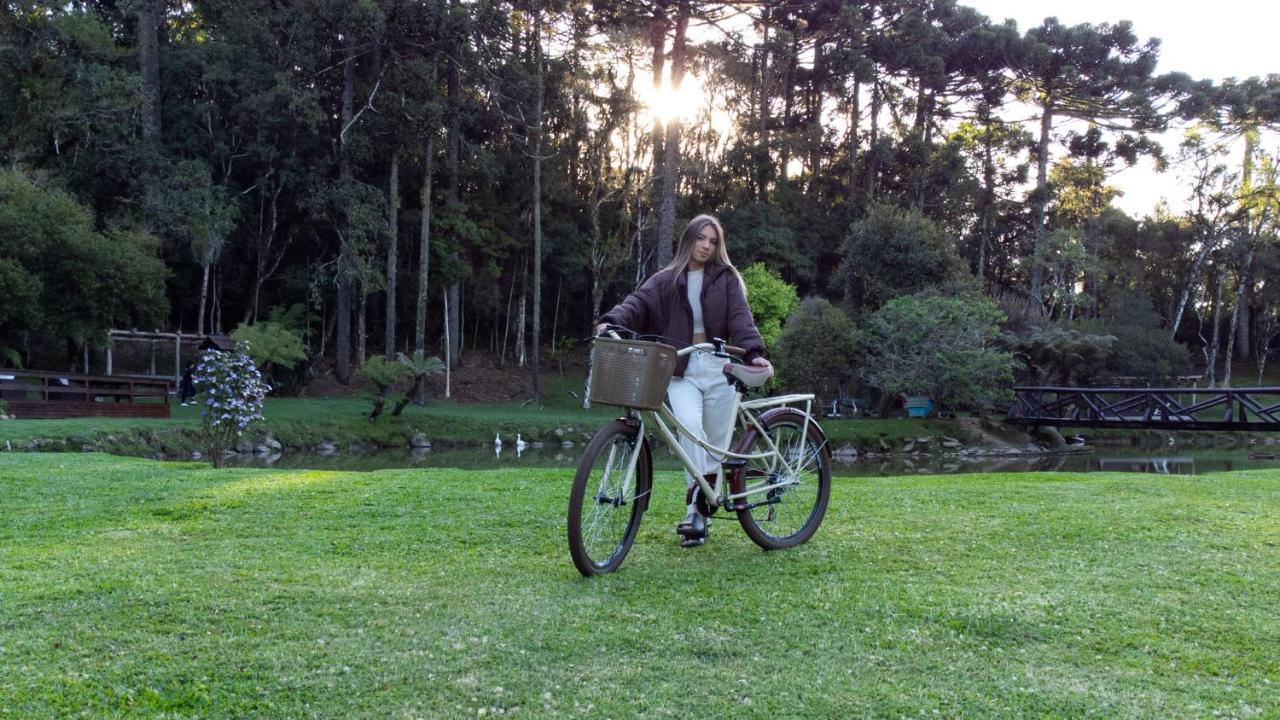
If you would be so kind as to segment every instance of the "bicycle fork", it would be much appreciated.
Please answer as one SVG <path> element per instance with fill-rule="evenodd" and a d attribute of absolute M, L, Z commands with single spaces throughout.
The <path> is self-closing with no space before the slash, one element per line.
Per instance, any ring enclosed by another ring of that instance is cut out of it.
<path fill-rule="evenodd" d="M 624 505 L 635 480 L 635 469 L 644 440 L 644 426 L 642 418 L 627 418 L 629 423 L 634 422 L 636 429 L 635 441 L 630 451 L 624 471 L 623 481 L 619 489 L 618 497 L 610 498 L 606 494 L 618 449 L 617 443 L 610 445 L 609 456 L 596 496 L 597 502 L 602 504 L 609 503 L 618 506 Z M 637 502 L 641 499 L 637 497 L 633 500 Z"/>

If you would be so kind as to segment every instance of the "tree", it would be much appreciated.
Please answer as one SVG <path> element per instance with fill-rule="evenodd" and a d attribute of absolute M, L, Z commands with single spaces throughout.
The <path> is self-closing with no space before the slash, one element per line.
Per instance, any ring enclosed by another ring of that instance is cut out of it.
<path fill-rule="evenodd" d="M 1079 375 L 1084 382 L 1093 383 L 1113 382 L 1116 377 L 1130 377 L 1152 383 L 1170 382 L 1190 369 L 1188 350 L 1172 339 L 1160 327 L 1161 319 L 1148 296 L 1140 290 L 1115 287 L 1105 292 L 1101 318 L 1076 323 L 1075 327 L 1084 333 L 1115 336 L 1116 340 L 1111 353 L 1104 357 L 1080 365 Z"/>
<path fill-rule="evenodd" d="M 1140 43 L 1129 22 L 1096 25 L 1084 24 L 1068 27 L 1051 17 L 1025 34 L 1026 52 L 1015 71 L 1019 99 L 1035 104 L 1040 109 L 1040 130 L 1035 152 L 1037 163 L 1036 187 L 1029 200 L 1034 214 L 1034 253 L 1040 253 L 1047 235 L 1047 208 L 1052 196 L 1049 176 L 1051 135 L 1055 120 L 1064 117 L 1090 122 L 1101 128 L 1121 134 L 1123 143 L 1136 152 L 1142 145 L 1138 141 L 1145 132 L 1160 128 L 1161 121 L 1153 109 L 1151 87 L 1152 75 L 1158 56 L 1158 40 Z M 1031 297 L 1039 298 L 1045 269 L 1033 261 L 1030 282 Z"/>
<path fill-rule="evenodd" d="M 5 310 L 0 313 L 0 348 L 8 348 L 7 356 L 27 345 L 27 339 L 43 337 L 60 342 L 70 341 L 77 347 L 104 346 L 111 327 L 156 326 L 169 311 L 163 288 L 168 273 L 157 255 L 159 243 L 155 237 L 136 229 L 116 227 L 95 231 L 91 213 L 62 192 L 39 186 L 13 171 L 0 171 L 0 283 L 13 295 L 4 295 Z"/>
<path fill-rule="evenodd" d="M 867 357 L 860 377 L 888 397 L 903 393 L 928 395 L 943 407 L 979 409 L 990 403 L 1011 399 L 1013 356 L 997 346 L 999 324 L 1004 316 L 992 300 L 976 295 L 950 297 L 929 293 L 893 298 L 867 318 L 860 334 L 860 345 Z"/>
<path fill-rule="evenodd" d="M 836 275 L 836 281 L 848 307 L 855 312 L 873 312 L 894 297 L 917 292 L 926 288 L 962 281 L 969 276 L 953 245 L 945 240 L 938 226 L 915 211 L 909 211 L 877 203 L 869 209 L 867 216 L 850 227 L 841 250 L 843 259 Z"/>
<path fill-rule="evenodd" d="M 152 224 L 157 232 L 186 246 L 202 270 L 196 324 L 196 335 L 204 334 L 211 269 L 223 253 L 234 225 L 238 209 L 228 197 L 226 190 L 214 183 L 209 166 L 200 160 L 185 160 L 175 163 L 150 186 L 146 197 Z"/>
<path fill-rule="evenodd" d="M 666 121 L 664 147 L 662 154 L 661 190 L 657 237 L 656 262 L 659 267 L 663 267 L 670 262 L 674 249 L 675 231 L 676 197 L 680 156 L 680 144 L 681 122 L 677 116 Z M 681 0 L 676 3 L 676 16 L 674 20 L 674 35 L 672 47 L 672 65 L 670 75 L 670 87 L 673 94 L 678 93 L 684 77 L 688 51 L 686 34 L 689 20 L 687 3 Z M 659 69 L 655 69 L 655 83 L 661 74 Z"/>
<path fill-rule="evenodd" d="M 850 377 L 857 358 L 856 327 L 846 313 L 819 296 L 805 299 L 787 320 L 778 343 L 775 359 L 783 385 L 796 391 L 815 392 L 822 396 L 829 396 L 838 385 Z"/>

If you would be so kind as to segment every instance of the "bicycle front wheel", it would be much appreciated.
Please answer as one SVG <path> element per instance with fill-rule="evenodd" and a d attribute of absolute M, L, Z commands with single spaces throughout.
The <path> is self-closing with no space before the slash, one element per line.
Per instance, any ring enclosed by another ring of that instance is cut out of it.
<path fill-rule="evenodd" d="M 808 419 L 806 432 L 806 415 L 794 408 L 784 408 L 767 414 L 760 419 L 765 434 L 750 426 L 739 443 L 738 454 L 767 454 L 763 458 L 745 461 L 735 492 L 748 492 L 747 496 L 735 501 L 747 508 L 738 511 L 738 518 L 745 532 L 753 541 L 766 550 L 789 548 L 807 541 L 816 531 L 824 516 L 828 505 L 831 481 L 831 460 L 823 435 L 813 419 Z"/>
<path fill-rule="evenodd" d="M 615 420 L 600 430 L 589 443 L 579 463 L 571 491 L 568 510 L 568 545 L 573 562 L 582 575 L 589 576 L 612 572 L 620 566 L 634 542 L 652 485 L 651 458 L 637 427 L 623 420 Z M 628 469 L 632 456 L 636 457 L 634 472 L 628 477 Z"/>

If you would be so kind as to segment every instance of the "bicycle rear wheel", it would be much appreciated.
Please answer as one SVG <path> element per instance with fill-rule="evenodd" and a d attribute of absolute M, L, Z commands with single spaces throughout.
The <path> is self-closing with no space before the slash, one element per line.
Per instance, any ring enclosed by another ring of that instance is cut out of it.
<path fill-rule="evenodd" d="M 628 482 L 625 477 L 628 465 L 639 443 L 645 442 L 634 425 L 623 420 L 615 420 L 597 432 L 588 445 L 579 463 L 571 491 L 568 510 L 568 545 L 573 562 L 582 575 L 589 576 L 612 572 L 620 566 L 635 540 L 652 485 L 651 457 L 646 446 L 640 445 L 634 474 Z"/>
<path fill-rule="evenodd" d="M 783 408 L 766 414 L 759 421 L 779 453 L 746 462 L 735 491 L 751 493 L 737 502 L 750 507 L 738 512 L 739 521 L 747 535 L 757 544 L 767 550 L 789 548 L 807 541 L 820 525 L 828 507 L 831 479 L 831 461 L 824 437 L 814 420 L 809 419 L 807 433 L 804 413 L 792 408 Z M 753 427 L 749 427 L 739 443 L 737 452 L 741 454 L 771 453 L 770 443 Z M 786 466 L 781 462 L 779 456 L 786 459 Z"/>

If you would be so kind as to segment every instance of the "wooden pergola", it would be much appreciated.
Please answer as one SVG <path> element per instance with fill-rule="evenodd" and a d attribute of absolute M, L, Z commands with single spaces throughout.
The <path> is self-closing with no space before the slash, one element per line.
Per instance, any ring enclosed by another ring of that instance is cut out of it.
<path fill-rule="evenodd" d="M 234 342 L 227 335 L 195 334 L 185 334 L 180 331 L 174 332 L 144 332 L 133 330 L 110 330 L 108 334 L 108 342 L 106 350 L 106 376 L 113 376 L 113 352 L 116 341 L 150 342 L 153 348 L 161 343 L 173 348 L 173 376 L 157 374 L 153 355 L 151 374 L 160 377 L 171 377 L 176 382 L 180 380 L 182 371 L 182 345 L 196 343 L 196 351 L 208 349 L 230 350 L 234 348 Z"/>

